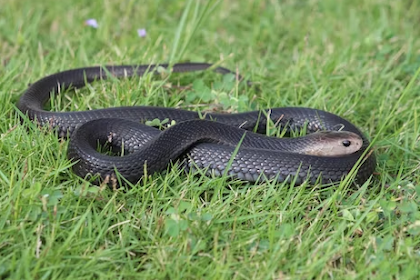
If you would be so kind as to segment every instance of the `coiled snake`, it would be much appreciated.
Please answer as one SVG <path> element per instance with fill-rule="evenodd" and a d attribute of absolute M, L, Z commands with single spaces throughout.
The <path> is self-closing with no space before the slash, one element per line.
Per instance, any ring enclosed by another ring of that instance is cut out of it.
<path fill-rule="evenodd" d="M 307 108 L 281 108 L 234 114 L 201 114 L 191 111 L 158 107 L 124 107 L 74 112 L 53 112 L 44 110 L 43 105 L 49 99 L 51 94 L 57 94 L 65 88 L 80 88 L 91 82 L 112 76 L 118 78 L 136 75 L 140 76 L 147 72 L 157 72 L 157 65 L 129 65 L 80 68 L 56 73 L 41 79 L 29 86 L 18 102 L 18 108 L 32 120 L 42 125 L 52 127 L 60 137 L 71 136 L 68 154 L 70 159 L 74 161 L 73 170 L 81 177 L 99 174 L 102 180 L 115 176 L 116 171 L 129 182 L 137 182 L 145 173 L 150 174 L 164 170 L 172 162 L 179 160 L 185 169 L 203 169 L 208 174 L 219 176 L 225 174 L 234 178 L 254 182 L 274 179 L 280 182 L 294 180 L 299 184 L 307 179 L 314 183 L 318 180 L 323 183 L 336 182 L 348 174 L 360 159 L 361 164 L 358 169 L 356 178 L 357 182 L 363 182 L 373 173 L 376 163 L 373 153 L 365 152 L 369 145 L 368 141 L 358 128 L 343 118 L 325 111 Z M 282 128 L 292 130 L 306 128 L 308 132 L 315 132 L 304 137 L 294 138 L 283 138 L 267 137 L 257 133 L 264 133 L 269 121 Z M 172 72 L 183 72 L 205 70 L 213 65 L 205 63 L 180 63 L 172 66 Z M 109 143 L 116 149 L 124 149 L 125 156 L 106 155 L 97 151 L 98 140 L 102 144 Z M 177 123 L 162 132 L 155 128 L 146 126 L 142 123 L 154 119 L 174 121 Z M 224 74 L 233 72 L 218 66 L 214 71 Z M 320 130 L 334 132 L 316 132 Z M 158 65 L 165 68 L 169 65 Z"/>

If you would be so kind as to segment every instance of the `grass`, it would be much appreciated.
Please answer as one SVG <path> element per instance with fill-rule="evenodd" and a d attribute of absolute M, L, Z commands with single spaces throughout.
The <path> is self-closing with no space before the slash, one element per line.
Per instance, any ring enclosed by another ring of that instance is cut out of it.
<path fill-rule="evenodd" d="M 90 1 L 53 1 L 3 0 L 0 13 L 0 103 L 3 107 L 0 119 L 0 276 L 11 279 L 132 279 L 418 279 L 420 258 L 420 199 L 419 144 L 420 86 L 417 74 L 420 64 L 418 18 L 420 6 L 416 1 L 364 0 L 344 1 L 268 1 Z M 152 105 L 202 110 L 245 111 L 261 108 L 291 106 L 304 106 L 327 110 L 349 119 L 373 139 L 379 165 L 373 179 L 355 189 L 348 182 L 328 187 L 264 183 L 260 185 L 241 184 L 221 178 L 186 175 L 173 168 L 162 174 L 156 174 L 129 190 L 116 192 L 96 187 L 74 175 L 66 158 L 67 143 L 29 124 L 21 125 L 14 105 L 29 83 L 57 71 L 90 65 L 176 62 L 201 61 L 212 62 L 236 70 L 260 86 L 259 92 L 212 73 L 174 75 L 164 80 L 149 77 L 119 81 L 110 80 L 53 100 L 48 106 L 56 110 L 79 110 L 126 105 Z M 95 29 L 82 24 L 88 18 L 98 19 L 99 28 Z M 147 37 L 137 37 L 137 28 L 147 28 Z"/>

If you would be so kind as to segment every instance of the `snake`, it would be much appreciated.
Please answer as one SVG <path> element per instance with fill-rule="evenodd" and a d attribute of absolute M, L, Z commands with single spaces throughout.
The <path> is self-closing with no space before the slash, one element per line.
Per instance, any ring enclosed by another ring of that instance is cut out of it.
<path fill-rule="evenodd" d="M 198 63 L 188 62 L 172 64 L 112 65 L 85 67 L 61 71 L 42 78 L 29 85 L 20 98 L 17 104 L 22 120 L 27 119 L 52 130 L 61 138 L 69 138 L 68 157 L 72 163 L 72 170 L 82 178 L 91 178 L 95 182 L 107 182 L 111 179 L 122 178 L 122 182 L 135 184 L 146 176 L 165 171 L 175 165 L 188 172 L 199 173 L 211 176 L 225 176 L 247 182 L 256 183 L 268 181 L 302 183 L 307 181 L 313 184 L 320 183 L 325 184 L 339 182 L 347 175 L 354 174 L 354 181 L 360 184 L 368 180 L 375 170 L 376 160 L 366 136 L 354 125 L 342 117 L 323 110 L 303 107 L 283 107 L 236 113 L 205 113 L 168 107 L 138 106 L 113 107 L 84 111 L 52 111 L 44 109 L 45 103 L 55 94 L 59 94 L 67 90 L 81 88 L 93 82 L 110 78 L 120 79 L 135 76 L 142 76 L 147 73 L 160 74 L 162 70 L 177 73 L 199 71 L 210 69 L 221 74 L 233 74 L 241 82 L 243 77 L 228 69 L 208 63 Z M 266 135 L 268 127 L 274 127 L 291 136 L 302 130 L 308 132 L 306 136 L 281 138 Z M 113 153 L 104 153 L 98 150 L 98 146 L 108 146 Z M 146 124 L 157 119 L 160 123 L 160 129 Z"/>

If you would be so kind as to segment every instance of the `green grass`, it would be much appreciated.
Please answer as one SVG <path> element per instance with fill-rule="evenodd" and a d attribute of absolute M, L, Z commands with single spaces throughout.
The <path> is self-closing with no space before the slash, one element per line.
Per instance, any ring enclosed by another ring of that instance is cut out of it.
<path fill-rule="evenodd" d="M 420 164 L 420 96 L 420 84 L 416 74 L 420 64 L 419 18 L 420 4 L 414 1 L 371 0 L 257 1 L 236 0 L 224 1 L 55 1 L 3 0 L 0 10 L 0 149 L 0 277 L 14 279 L 135 279 L 418 279 L 420 259 Z M 48 74 L 71 68 L 91 65 L 176 62 L 207 61 L 233 69 L 259 85 L 260 91 L 249 89 L 210 72 L 170 76 L 167 80 L 149 77 L 98 83 L 86 89 L 55 99 L 48 105 L 55 110 L 78 110 L 126 105 L 154 105 L 198 110 L 243 111 L 269 107 L 304 106 L 326 110 L 341 115 L 354 123 L 373 139 L 378 161 L 377 172 L 372 180 L 355 189 L 347 181 L 334 187 L 308 186 L 297 187 L 287 184 L 241 184 L 221 178 L 187 175 L 173 168 L 162 174 L 155 174 L 130 190 L 117 192 L 96 187 L 74 175 L 66 158 L 67 143 L 29 124 L 21 125 L 14 105 L 28 84 Z M 98 19 L 99 29 L 87 27 L 82 23 L 89 18 Z M 147 36 L 140 39 L 135 31 L 146 27 Z"/>

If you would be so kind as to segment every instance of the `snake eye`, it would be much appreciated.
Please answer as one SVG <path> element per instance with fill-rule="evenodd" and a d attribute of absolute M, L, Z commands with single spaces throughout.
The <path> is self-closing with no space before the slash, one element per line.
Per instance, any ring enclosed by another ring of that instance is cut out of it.
<path fill-rule="evenodd" d="M 343 140 L 342 143 L 344 147 L 349 147 L 351 145 L 351 141 L 349 140 Z"/>

